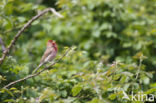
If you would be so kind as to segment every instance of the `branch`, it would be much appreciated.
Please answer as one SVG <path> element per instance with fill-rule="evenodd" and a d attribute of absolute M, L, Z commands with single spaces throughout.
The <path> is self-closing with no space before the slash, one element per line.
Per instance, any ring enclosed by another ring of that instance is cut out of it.
<path fill-rule="evenodd" d="M 136 78 L 135 79 L 137 80 L 139 76 L 140 71 L 142 63 L 143 60 L 140 58 L 139 63 L 138 70 L 136 74 Z"/>
<path fill-rule="evenodd" d="M 46 13 L 50 11 L 51 12 L 55 15 L 61 18 L 64 17 L 56 11 L 54 11 L 56 10 L 52 8 L 48 8 L 42 11 L 38 14 L 36 16 L 32 17 L 33 18 L 29 20 L 21 29 L 21 30 L 18 31 L 18 32 L 13 39 L 10 44 L 7 48 L 3 53 L 2 57 L 0 59 L 0 64 L 4 63 L 3 62 L 10 50 L 13 46 L 14 44 L 15 46 L 15 43 L 20 36 L 24 31 L 25 29 L 31 25 L 31 23 Z"/>
<path fill-rule="evenodd" d="M 12 82 L 3 87 L 3 88 L 7 88 L 10 87 L 10 86 L 22 81 L 26 80 L 33 77 L 37 76 L 44 71 L 50 68 L 53 69 L 52 66 L 53 68 L 53 64 L 54 65 L 59 62 L 59 61 L 63 59 L 63 57 L 64 57 L 68 54 L 71 49 L 70 47 L 58 60 L 52 63 L 47 67 L 46 67 L 40 71 L 34 74 L 31 74 L 23 78 Z"/>
<path fill-rule="evenodd" d="M 1 37 L 0 39 L 0 43 L 2 50 L 3 53 L 6 49 L 3 41 Z"/>

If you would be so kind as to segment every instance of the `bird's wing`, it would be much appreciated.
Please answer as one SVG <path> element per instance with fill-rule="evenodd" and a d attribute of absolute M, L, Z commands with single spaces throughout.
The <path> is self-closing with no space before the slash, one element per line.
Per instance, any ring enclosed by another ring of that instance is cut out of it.
<path fill-rule="evenodd" d="M 51 54 L 52 50 L 53 49 L 49 49 L 47 48 L 43 55 L 41 60 L 40 63 L 43 63 L 47 57 Z"/>

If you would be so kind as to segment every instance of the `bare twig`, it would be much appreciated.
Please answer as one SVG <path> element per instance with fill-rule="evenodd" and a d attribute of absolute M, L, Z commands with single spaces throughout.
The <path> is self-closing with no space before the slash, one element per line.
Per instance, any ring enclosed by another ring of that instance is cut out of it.
<path fill-rule="evenodd" d="M 3 40 L 0 38 L 0 43 L 2 50 L 2 52 L 4 52 L 6 48 L 5 47 Z"/>
<path fill-rule="evenodd" d="M 59 61 L 63 59 L 63 57 L 65 57 L 71 49 L 70 47 L 59 59 L 51 64 L 47 67 L 46 67 L 40 71 L 34 74 L 31 74 L 23 78 L 12 82 L 3 87 L 4 88 L 8 88 L 8 87 L 17 83 L 28 79 L 34 77 L 38 75 L 44 71 L 48 69 L 53 69 L 52 66 L 59 62 Z"/>
<path fill-rule="evenodd" d="M 4 60 L 5 59 L 7 54 L 8 54 L 10 50 L 13 46 L 14 44 L 15 46 L 15 43 L 20 36 L 24 31 L 25 29 L 31 25 L 31 23 L 46 13 L 50 11 L 51 12 L 55 15 L 61 18 L 64 17 L 56 11 L 54 11 L 56 10 L 52 8 L 48 8 L 44 10 L 39 13 L 27 22 L 18 32 L 13 39 L 10 44 L 7 48 L 3 53 L 2 57 L 0 59 L 0 64 L 2 64 Z"/>

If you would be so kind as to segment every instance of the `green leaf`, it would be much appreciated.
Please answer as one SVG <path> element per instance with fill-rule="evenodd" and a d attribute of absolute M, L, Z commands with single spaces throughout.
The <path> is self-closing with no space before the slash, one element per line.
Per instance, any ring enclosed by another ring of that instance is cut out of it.
<path fill-rule="evenodd" d="M 112 100 L 114 100 L 115 99 L 117 95 L 115 94 L 110 94 L 108 98 Z"/>
<path fill-rule="evenodd" d="M 148 90 L 144 93 L 148 94 L 155 93 L 156 92 L 156 88 L 152 88 Z"/>
<path fill-rule="evenodd" d="M 92 35 L 97 38 L 100 36 L 100 32 L 101 31 L 97 30 L 93 32 Z"/>
<path fill-rule="evenodd" d="M 75 96 L 79 94 L 82 89 L 82 88 L 81 84 L 79 84 L 75 85 L 72 89 L 72 95 Z"/>
<path fill-rule="evenodd" d="M 16 102 L 12 99 L 8 99 L 4 100 L 5 103 L 7 103 Z"/>
<path fill-rule="evenodd" d="M 67 96 L 67 91 L 65 90 L 61 92 L 62 96 L 65 97 Z"/>
<path fill-rule="evenodd" d="M 23 22 L 27 19 L 24 17 L 18 17 L 18 20 L 21 22 Z"/>
<path fill-rule="evenodd" d="M 143 83 L 147 85 L 150 83 L 150 79 L 148 77 L 144 77 L 143 79 Z"/>
<path fill-rule="evenodd" d="M 118 74 L 114 75 L 113 81 L 114 80 L 118 80 L 120 78 L 121 74 Z"/>
<path fill-rule="evenodd" d="M 99 99 L 97 98 L 94 98 L 89 102 L 86 103 L 99 103 Z"/>
<path fill-rule="evenodd" d="M 33 22 L 32 25 L 36 25 L 39 24 L 39 20 L 37 20 Z"/>
<path fill-rule="evenodd" d="M 14 95 L 10 90 L 6 89 L 4 90 L 13 97 L 14 97 Z"/>

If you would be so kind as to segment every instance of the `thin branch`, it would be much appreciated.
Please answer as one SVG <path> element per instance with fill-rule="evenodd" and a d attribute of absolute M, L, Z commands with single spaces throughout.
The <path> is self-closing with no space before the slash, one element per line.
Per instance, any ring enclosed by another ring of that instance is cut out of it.
<path fill-rule="evenodd" d="M 3 41 L 1 37 L 0 39 L 0 43 L 2 50 L 3 53 L 6 49 Z"/>
<path fill-rule="evenodd" d="M 52 8 L 48 8 L 44 10 L 37 14 L 36 16 L 32 17 L 33 18 L 29 20 L 21 29 L 21 30 L 18 31 L 18 32 L 13 39 L 10 44 L 7 48 L 3 53 L 2 57 L 0 59 L 0 64 L 4 63 L 3 62 L 10 50 L 13 46 L 14 44 L 15 46 L 15 43 L 20 36 L 24 31 L 25 29 L 31 25 L 31 23 L 46 13 L 50 11 L 51 12 L 55 15 L 61 18 L 64 17 L 56 11 L 54 11 L 56 10 Z"/>
<path fill-rule="evenodd" d="M 140 58 L 139 63 L 138 70 L 136 74 L 136 78 L 135 79 L 137 80 L 139 76 L 140 71 L 142 63 L 143 60 Z"/>
<path fill-rule="evenodd" d="M 31 74 L 23 78 L 12 82 L 3 87 L 3 88 L 7 88 L 10 87 L 10 86 L 20 82 L 28 79 L 39 75 L 39 74 L 48 69 L 54 69 L 52 68 L 53 66 L 54 65 L 59 62 L 59 61 L 63 59 L 63 57 L 64 57 L 68 54 L 71 49 L 70 47 L 58 60 L 52 63 L 47 67 L 46 67 L 40 71 L 34 74 Z"/>

